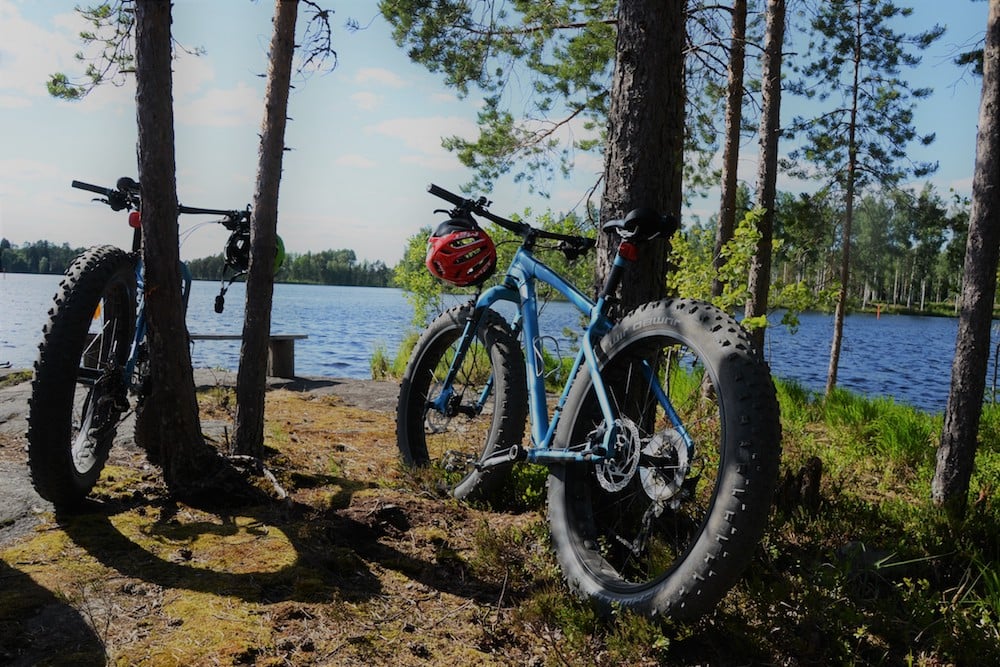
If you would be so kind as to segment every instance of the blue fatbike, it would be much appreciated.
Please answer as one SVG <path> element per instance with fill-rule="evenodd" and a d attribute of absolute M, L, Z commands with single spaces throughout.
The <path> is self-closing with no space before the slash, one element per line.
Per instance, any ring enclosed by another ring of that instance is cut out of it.
<path fill-rule="evenodd" d="M 624 610 L 692 619 L 711 610 L 741 576 L 763 534 L 777 478 L 781 439 L 778 403 L 768 365 L 740 324 L 718 308 L 697 299 L 672 298 L 646 303 L 614 321 L 608 313 L 625 268 L 651 239 L 672 235 L 677 223 L 643 208 L 602 226 L 619 244 L 604 288 L 593 300 L 539 260 L 535 251 L 552 246 L 572 260 L 596 245 L 593 239 L 553 233 L 492 214 L 486 198 L 468 199 L 431 184 L 430 193 L 451 203 L 450 218 L 481 231 L 474 214 L 518 235 L 522 242 L 500 283 L 437 316 L 419 337 L 402 379 L 397 408 L 397 443 L 405 465 L 436 467 L 458 499 L 479 499 L 498 491 L 518 460 L 548 465 L 547 514 L 554 551 L 570 588 L 594 600 L 603 611 Z M 585 324 L 568 378 L 559 395 L 547 394 L 536 284 L 549 285 L 583 313 Z M 516 314 L 510 322 L 492 307 L 502 301 L 515 303 Z"/>

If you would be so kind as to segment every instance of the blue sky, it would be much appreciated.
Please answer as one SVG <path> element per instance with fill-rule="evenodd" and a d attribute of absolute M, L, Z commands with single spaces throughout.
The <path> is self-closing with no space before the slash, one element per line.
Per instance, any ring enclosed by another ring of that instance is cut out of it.
<path fill-rule="evenodd" d="M 437 219 L 431 212 L 441 204 L 424 192 L 429 181 L 457 190 L 472 175 L 439 144 L 443 135 L 474 137 L 478 97 L 458 99 L 439 76 L 411 63 L 393 41 L 372 0 L 339 0 L 333 20 L 339 63 L 335 71 L 297 81 L 290 100 L 290 116 L 279 212 L 279 231 L 291 253 L 351 247 L 359 258 L 394 263 L 402 256 L 406 238 Z M 133 86 L 98 88 L 80 103 L 49 98 L 44 85 L 50 73 L 81 71 L 73 56 L 81 48 L 77 35 L 83 26 L 73 10 L 74 0 L 0 0 L 0 235 L 17 244 L 43 239 L 78 246 L 111 243 L 128 246 L 131 237 L 124 217 L 90 201 L 87 193 L 69 188 L 72 179 L 110 185 L 121 175 L 136 176 Z M 252 199 L 266 62 L 273 4 L 265 0 L 175 0 L 173 35 L 182 44 L 207 50 L 202 57 L 182 55 L 175 63 L 174 84 L 178 191 L 182 204 L 224 208 L 243 207 Z M 913 157 L 940 160 L 940 171 L 931 179 L 943 194 L 951 188 L 970 193 L 980 83 L 950 64 L 954 53 L 979 38 L 985 29 L 987 2 L 922 0 L 907 3 L 916 10 L 904 29 L 923 30 L 937 22 L 949 26 L 946 35 L 923 55 L 922 67 L 911 73 L 915 85 L 935 87 L 935 95 L 917 109 L 916 123 L 921 132 L 937 131 L 937 142 Z M 504 182 L 491 194 L 498 214 L 549 207 L 564 211 L 578 204 L 601 167 L 599 159 L 587 156 L 578 162 L 578 177 L 555 183 L 549 201 L 531 196 L 524 185 Z M 198 229 L 184 240 L 181 252 L 184 259 L 219 253 L 227 235 L 220 227 Z M 757 138 L 746 141 L 741 161 L 746 180 L 754 183 Z M 685 215 L 708 217 L 718 206 L 711 197 L 695 201 Z M 349 17 L 371 26 L 354 34 L 343 27 Z M 182 235 L 198 220 L 186 217 L 181 220 Z M 792 191 L 801 186 L 786 181 L 778 186 Z M 786 97 L 786 115 L 795 111 Z"/>

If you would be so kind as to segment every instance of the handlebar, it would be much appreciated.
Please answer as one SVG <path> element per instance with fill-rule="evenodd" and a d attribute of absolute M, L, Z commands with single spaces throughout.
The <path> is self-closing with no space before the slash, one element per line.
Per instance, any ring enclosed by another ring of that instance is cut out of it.
<path fill-rule="evenodd" d="M 568 259 L 572 260 L 596 246 L 596 241 L 591 238 L 561 234 L 540 229 L 523 222 L 516 222 L 492 213 L 487 209 L 492 203 L 484 197 L 480 197 L 476 200 L 463 197 L 432 183 L 426 188 L 429 193 L 454 205 L 455 209 L 451 214 L 457 217 L 474 213 L 508 230 L 518 234 L 528 241 L 541 238 L 559 241 L 558 249 L 564 253 Z"/>
<path fill-rule="evenodd" d="M 128 177 L 118 178 L 115 189 L 75 180 L 70 184 L 74 188 L 89 191 L 104 197 L 97 200 L 109 205 L 114 211 L 138 209 L 141 198 L 141 188 L 139 183 Z M 229 229 L 233 229 L 241 222 L 250 221 L 250 206 L 243 210 L 229 210 L 194 207 L 178 205 L 178 214 L 211 215 L 222 216 L 226 219 L 218 221 Z"/>

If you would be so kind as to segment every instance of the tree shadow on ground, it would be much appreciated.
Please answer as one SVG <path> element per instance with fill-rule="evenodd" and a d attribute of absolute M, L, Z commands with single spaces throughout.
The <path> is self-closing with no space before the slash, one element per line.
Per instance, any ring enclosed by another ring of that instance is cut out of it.
<path fill-rule="evenodd" d="M 459 596 L 488 600 L 495 586 L 476 580 L 463 570 L 458 577 L 456 561 L 444 559 L 427 560 L 401 551 L 382 540 L 385 536 L 398 537 L 410 529 L 409 519 L 397 506 L 369 498 L 367 505 L 346 507 L 340 510 L 318 510 L 302 503 L 281 503 L 239 508 L 200 510 L 201 519 L 178 521 L 180 507 L 166 498 L 155 503 L 145 498 L 133 500 L 88 501 L 83 511 L 56 514 L 59 525 L 74 542 L 107 567 L 125 576 L 167 588 L 223 594 L 251 602 L 328 602 L 335 599 L 363 601 L 384 593 L 381 583 L 368 564 L 395 571 L 429 587 Z M 190 547 L 202 537 L 233 538 L 242 532 L 248 541 L 277 531 L 287 555 L 284 565 L 252 569 L 245 560 L 229 571 L 202 563 L 196 547 Z M 121 517 L 139 512 L 148 514 L 141 526 L 131 523 L 125 531 L 119 525 Z"/>
<path fill-rule="evenodd" d="M 0 663 L 12 667 L 43 665 L 63 665 L 77 667 L 105 665 L 107 661 L 104 644 L 91 625 L 62 597 L 74 593 L 65 591 L 61 597 L 40 586 L 27 574 L 0 559 Z M 83 596 L 86 591 L 78 591 Z"/>

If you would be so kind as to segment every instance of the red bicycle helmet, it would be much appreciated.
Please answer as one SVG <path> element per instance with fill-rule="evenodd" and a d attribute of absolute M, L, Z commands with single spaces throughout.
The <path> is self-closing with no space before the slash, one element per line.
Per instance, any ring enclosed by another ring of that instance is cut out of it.
<path fill-rule="evenodd" d="M 473 220 L 456 218 L 442 223 L 428 239 L 426 261 L 426 265 L 431 274 L 444 281 L 459 286 L 479 285 L 490 277 L 495 270 L 497 261 L 496 250 L 492 240 Z"/>

